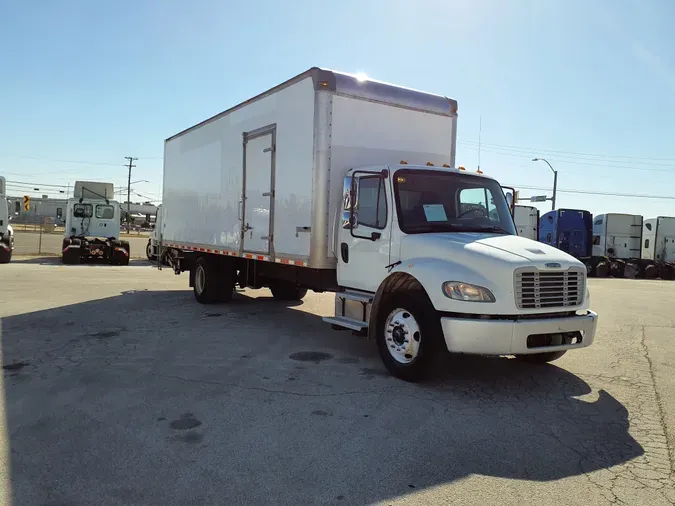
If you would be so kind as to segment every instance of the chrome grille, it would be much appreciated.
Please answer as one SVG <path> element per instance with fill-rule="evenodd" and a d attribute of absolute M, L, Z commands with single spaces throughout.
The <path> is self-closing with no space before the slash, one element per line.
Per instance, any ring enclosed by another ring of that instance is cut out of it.
<path fill-rule="evenodd" d="M 585 290 L 585 270 L 579 269 L 571 269 L 564 271 L 542 271 L 537 269 L 527 268 L 515 272 L 515 290 L 516 304 L 519 309 L 554 308 L 576 306 L 582 304 Z"/>

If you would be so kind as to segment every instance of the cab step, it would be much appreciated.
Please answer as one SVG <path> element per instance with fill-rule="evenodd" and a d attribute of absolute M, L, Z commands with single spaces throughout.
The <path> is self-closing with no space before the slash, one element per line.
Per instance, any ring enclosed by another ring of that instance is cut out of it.
<path fill-rule="evenodd" d="M 374 295 L 368 292 L 364 292 L 353 290 L 344 290 L 346 291 L 336 293 L 336 297 L 345 300 L 349 300 L 368 304 L 372 302 Z"/>
<path fill-rule="evenodd" d="M 368 328 L 368 324 L 366 322 L 351 318 L 343 316 L 336 316 L 332 317 L 324 317 L 321 319 L 325 322 L 338 327 L 347 329 L 352 330 L 358 332 L 363 332 Z"/>

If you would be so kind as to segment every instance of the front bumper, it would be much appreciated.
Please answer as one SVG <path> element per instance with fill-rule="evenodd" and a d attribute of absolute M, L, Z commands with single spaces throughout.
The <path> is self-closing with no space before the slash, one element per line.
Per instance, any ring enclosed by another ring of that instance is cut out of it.
<path fill-rule="evenodd" d="M 519 320 L 502 320 L 464 319 L 444 317 L 440 319 L 447 348 L 451 352 L 460 353 L 490 355 L 506 355 L 529 354 L 560 351 L 586 347 L 592 344 L 596 331 L 598 314 L 589 310 L 586 314 L 560 318 L 550 318 Z M 528 347 L 528 337 L 534 335 L 565 333 L 569 332 L 581 332 L 582 336 L 581 342 L 571 344 L 551 346 Z"/>

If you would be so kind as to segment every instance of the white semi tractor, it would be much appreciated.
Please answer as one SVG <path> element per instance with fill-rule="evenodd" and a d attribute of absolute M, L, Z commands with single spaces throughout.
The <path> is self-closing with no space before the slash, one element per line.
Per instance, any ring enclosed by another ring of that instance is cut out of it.
<path fill-rule="evenodd" d="M 426 376 L 445 352 L 515 356 L 529 362 L 546 362 L 593 343 L 598 315 L 590 310 L 585 267 L 580 261 L 555 248 L 517 236 L 509 206 L 499 182 L 482 174 L 455 168 L 457 105 L 455 100 L 335 71 L 313 68 L 264 93 L 165 140 L 162 244 L 170 250 L 174 272 L 188 271 L 196 300 L 204 304 L 231 301 L 234 287 L 269 288 L 276 300 L 301 300 L 308 290 L 335 292 L 335 313 L 323 319 L 335 328 L 352 330 L 376 340 L 385 367 L 397 378 L 413 381 Z"/>
<path fill-rule="evenodd" d="M 0 176 L 0 264 L 9 263 L 11 260 L 14 247 L 14 233 L 10 223 L 10 218 L 9 205 L 6 192 L 6 179 L 2 176 Z"/>
<path fill-rule="evenodd" d="M 67 200 L 65 219 L 65 229 L 61 256 L 63 264 L 78 264 L 93 260 L 102 260 L 114 265 L 128 265 L 130 254 L 129 242 L 120 240 L 121 210 L 119 203 L 113 200 L 114 192 L 114 183 L 91 182 L 77 181 L 74 187 L 74 197 Z"/>
<path fill-rule="evenodd" d="M 534 240 L 538 240 L 538 233 L 540 214 L 539 209 L 533 206 L 515 205 L 513 209 L 514 222 L 516 227 L 516 231 L 519 236 Z"/>
<path fill-rule="evenodd" d="M 163 223 L 163 209 L 161 204 L 157 208 L 155 222 L 155 226 L 151 233 L 146 246 L 146 256 L 149 261 L 160 261 L 164 265 L 168 265 L 168 259 L 169 251 L 165 248 L 161 248 L 161 239 Z"/>

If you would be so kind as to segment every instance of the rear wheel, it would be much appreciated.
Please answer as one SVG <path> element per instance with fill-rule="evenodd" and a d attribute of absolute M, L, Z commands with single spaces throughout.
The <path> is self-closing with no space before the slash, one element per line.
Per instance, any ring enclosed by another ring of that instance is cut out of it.
<path fill-rule="evenodd" d="M 155 259 L 155 255 L 154 257 L 153 252 L 151 241 L 149 239 L 148 242 L 146 246 L 146 255 L 147 259 L 151 261 Z"/>
<path fill-rule="evenodd" d="M 62 254 L 61 259 L 63 264 L 68 265 L 74 265 L 80 263 L 80 248 L 81 244 L 79 240 L 75 239 L 70 240 L 64 240 L 62 246 Z M 70 246 L 77 246 L 75 247 L 69 247 Z"/>
<path fill-rule="evenodd" d="M 299 287 L 299 286 L 293 283 L 282 281 L 278 281 L 273 283 L 270 287 L 273 297 L 278 300 L 297 301 L 302 300 L 307 293 L 307 289 Z"/>
<path fill-rule="evenodd" d="M 114 242 L 110 245 L 113 249 L 111 253 L 111 265 L 125 266 L 129 264 L 130 256 L 130 244 L 126 241 L 120 241 L 118 242 Z M 121 248 L 122 250 L 117 249 Z"/>
<path fill-rule="evenodd" d="M 233 293 L 233 274 L 229 264 L 225 263 L 217 262 L 213 259 L 206 256 L 202 256 L 197 259 L 195 266 L 193 288 L 194 294 L 197 301 L 203 304 L 211 304 L 219 302 L 228 302 L 232 299 Z"/>
<path fill-rule="evenodd" d="M 444 345 L 440 320 L 425 292 L 405 293 L 393 293 L 383 302 L 378 311 L 376 326 L 376 340 L 382 361 L 392 375 L 403 380 L 413 382 L 428 378 L 436 373 L 448 353 Z"/>

